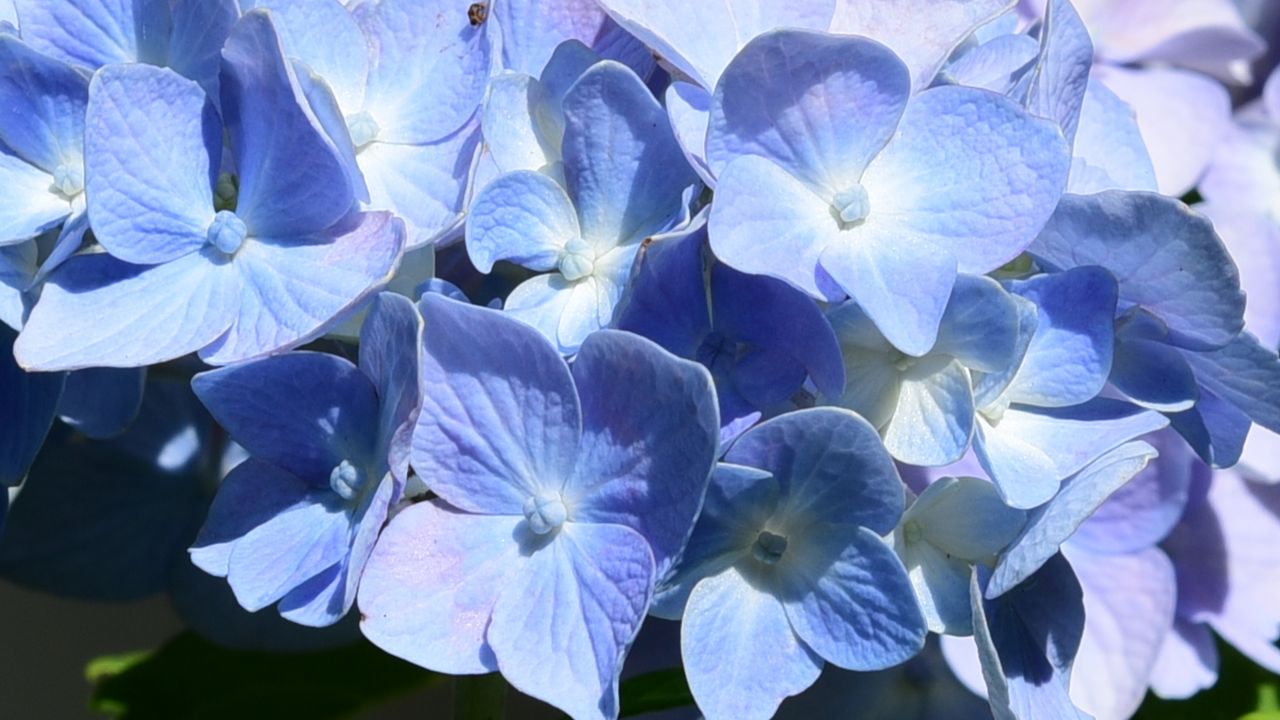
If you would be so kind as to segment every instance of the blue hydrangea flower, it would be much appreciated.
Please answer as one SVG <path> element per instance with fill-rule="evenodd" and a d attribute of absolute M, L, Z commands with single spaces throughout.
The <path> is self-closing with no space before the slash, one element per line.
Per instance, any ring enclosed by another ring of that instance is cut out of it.
<path fill-rule="evenodd" d="M 76 249 L 89 225 L 85 212 L 84 122 L 88 95 L 88 80 L 73 67 L 36 51 L 12 35 L 0 34 L 0 105 L 8 109 L 0 118 L 0 181 L 7 190 L 0 204 L 0 249 L 36 238 L 46 231 L 62 226 L 59 245 L 64 255 Z M 24 290 L 20 285 L 15 277 L 14 288 Z"/>
<path fill-rule="evenodd" d="M 93 70 L 109 64 L 142 62 L 170 68 L 199 83 L 212 95 L 217 96 L 221 48 L 240 13 L 235 0 L 64 0 L 60 2 L 46 2 L 42 0 L 14 0 L 22 39 L 36 50 L 68 64 Z"/>
<path fill-rule="evenodd" d="M 359 367 L 337 356 L 302 351 L 201 373 L 191 382 L 198 396 L 232 438 L 251 454 L 223 480 L 204 526 L 191 549 L 192 562 L 210 574 L 226 578 L 241 605 L 252 612 L 278 602 L 281 615 L 300 624 L 322 626 L 337 622 L 354 604 L 358 580 L 392 505 L 400 500 L 407 478 L 409 434 L 418 400 L 417 359 L 421 321 L 411 301 L 388 292 L 377 297 L 361 332 Z"/>
<path fill-rule="evenodd" d="M 719 181 L 709 223 L 712 248 L 720 259 L 742 271 L 778 277 L 818 298 L 853 297 L 890 342 L 908 355 L 921 356 L 931 348 L 958 272 L 982 274 L 998 268 L 1026 248 L 1052 212 L 1066 182 L 1070 153 L 1058 129 L 991 92 L 953 86 L 934 88 L 912 96 L 909 69 L 885 47 L 867 39 L 778 30 L 753 40 L 731 63 L 716 90 L 708 139 L 708 160 Z"/>
<path fill-rule="evenodd" d="M 278 28 L 286 54 L 298 62 L 297 75 L 311 109 L 336 146 L 357 197 L 370 210 L 390 210 L 403 219 L 408 227 L 410 247 L 435 241 L 458 228 L 480 137 L 478 113 L 492 61 L 492 44 L 487 23 L 475 28 L 468 19 L 468 3 L 461 0 L 383 0 L 355 3 L 349 9 L 337 0 L 251 0 L 241 4 L 269 10 Z"/>
<path fill-rule="evenodd" d="M 670 228 L 685 215 L 688 197 L 698 180 L 684 159 L 661 107 L 634 73 L 616 62 L 604 61 L 584 72 L 562 101 L 565 128 L 562 146 L 565 186 L 538 172 L 518 171 L 501 176 L 484 188 L 473 202 L 467 222 L 466 240 L 469 256 L 477 269 L 488 274 L 497 260 L 509 260 L 533 270 L 550 272 L 531 278 L 512 290 L 504 308 L 538 329 L 564 353 L 572 355 L 590 332 L 611 325 L 642 240 Z"/>
<path fill-rule="evenodd" d="M 268 15 L 254 10 L 239 21 L 224 48 L 223 103 L 236 179 L 221 178 L 223 124 L 199 86 L 167 69 L 146 65 L 112 65 L 96 74 L 90 90 L 86 144 L 89 208 L 96 238 L 107 252 L 75 256 L 52 274 L 17 343 L 16 352 L 24 366 L 46 369 L 146 365 L 200 350 L 203 360 L 218 364 L 254 358 L 306 342 L 371 294 L 395 272 L 404 241 L 402 224 L 385 213 L 352 214 L 352 191 L 336 152 L 301 99 L 295 75 L 283 57 Z"/>
<path fill-rule="evenodd" d="M 894 548 L 904 564 L 930 631 L 955 635 L 972 634 L 972 612 L 969 597 L 969 584 L 975 563 L 990 563 L 1020 532 L 1026 520 L 1026 512 L 1005 505 L 989 481 L 973 477 L 943 477 L 930 485 L 907 509 L 893 535 Z"/>
<path fill-rule="evenodd" d="M 713 260 L 706 246 L 705 213 L 701 213 L 687 230 L 675 232 L 646 245 L 639 258 L 629 294 L 617 321 L 618 328 L 646 336 L 676 355 L 696 360 L 709 369 L 716 384 L 722 426 L 721 441 L 724 446 L 765 414 L 773 414 L 783 408 L 809 377 L 824 394 L 838 394 L 845 382 L 834 333 L 811 298 L 775 278 L 746 275 Z"/>
<path fill-rule="evenodd" d="M 655 603 L 654 615 L 682 619 L 681 645 L 685 671 L 695 700 L 707 718 L 769 718 L 783 699 L 812 685 L 826 661 L 849 670 L 876 670 L 900 664 L 921 650 L 927 629 L 902 564 L 880 536 L 890 533 L 902 515 L 905 489 L 874 428 L 853 413 L 837 408 L 814 408 L 781 415 L 747 431 L 735 442 L 714 474 L 707 501 L 674 578 Z"/>
<path fill-rule="evenodd" d="M 1008 283 L 1020 307 L 1020 360 L 1005 371 L 981 375 L 975 385 L 975 405 L 978 410 L 973 445 L 977 459 L 1009 505 L 1027 509 L 1046 503 L 1058 491 L 1059 483 L 1120 444 L 1166 426 L 1169 421 L 1158 413 L 1120 400 L 1100 396 L 1111 368 L 1114 337 L 1111 321 L 1116 303 L 1116 280 L 1099 267 L 1083 267 Z"/>
<path fill-rule="evenodd" d="M 624 657 L 648 609 L 655 581 L 666 575 L 683 548 L 702 501 L 717 448 L 718 421 L 710 377 L 702 366 L 676 358 L 636 335 L 606 330 L 587 338 L 570 369 L 540 333 L 500 312 L 472 306 L 430 292 L 419 303 L 425 319 L 422 383 L 426 389 L 413 437 L 412 467 L 437 497 L 408 507 L 394 517 L 377 544 L 362 581 L 359 600 L 364 635 L 384 650 L 433 670 L 459 675 L 500 671 L 516 689 L 557 706 L 575 718 L 611 718 L 618 714 L 618 677 Z"/>
<path fill-rule="evenodd" d="M 848 380 L 844 392 L 821 400 L 856 411 L 881 431 L 887 450 L 899 461 L 922 466 L 942 466 L 959 460 L 967 448 L 974 430 L 976 413 L 972 373 L 1001 373 L 1017 362 L 1019 312 L 1014 300 L 992 279 L 978 276 L 959 275 L 941 320 L 936 343 L 921 357 L 910 356 L 893 347 L 860 306 L 850 300 L 827 313 L 839 339 Z"/>

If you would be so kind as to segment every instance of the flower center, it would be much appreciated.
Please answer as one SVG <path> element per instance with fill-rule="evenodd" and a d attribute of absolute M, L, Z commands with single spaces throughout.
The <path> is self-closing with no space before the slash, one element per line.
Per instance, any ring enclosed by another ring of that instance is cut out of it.
<path fill-rule="evenodd" d="M 330 476 L 330 486 L 333 491 L 345 500 L 349 501 L 355 498 L 364 484 L 364 475 L 353 465 L 345 459 L 332 469 Z"/>
<path fill-rule="evenodd" d="M 868 215 L 870 210 L 868 194 L 865 188 L 860 184 L 855 183 L 853 186 L 835 195 L 833 199 L 833 210 L 836 215 L 842 229 L 847 229 L 862 223 Z"/>
<path fill-rule="evenodd" d="M 740 357 L 744 354 L 745 347 L 740 343 L 716 331 L 712 331 L 706 335 L 701 344 L 695 352 L 694 357 L 699 363 L 711 370 L 713 374 L 726 372 L 732 368 Z"/>
<path fill-rule="evenodd" d="M 987 406 L 979 410 L 980 414 L 994 427 L 999 425 L 1011 403 L 1006 397 L 1003 396 Z"/>
<path fill-rule="evenodd" d="M 230 211 L 220 210 L 215 216 L 207 231 L 207 240 L 219 250 L 228 255 L 234 254 L 239 248 L 247 235 L 247 229 L 243 221 Z"/>
<path fill-rule="evenodd" d="M 380 126 L 366 110 L 346 117 L 346 121 L 353 144 L 358 151 L 376 140 L 380 132 Z"/>
<path fill-rule="evenodd" d="M 558 269 L 567 281 L 575 281 L 589 276 L 594 273 L 596 256 L 593 248 L 584 239 L 576 238 L 566 244 L 558 262 Z"/>
<path fill-rule="evenodd" d="M 759 562 L 769 565 L 776 564 L 781 558 L 787 548 L 788 542 L 786 537 L 767 531 L 761 531 L 752 549 L 752 554 Z"/>
<path fill-rule="evenodd" d="M 83 165 L 63 163 L 57 166 L 53 174 L 53 182 L 50 190 L 59 194 L 69 200 L 77 196 L 83 191 L 84 183 Z"/>
<path fill-rule="evenodd" d="M 528 498 L 523 505 L 523 512 L 531 530 L 538 535 L 544 535 L 557 530 L 567 521 L 567 510 L 559 494 L 539 494 Z"/>
<path fill-rule="evenodd" d="M 219 175 L 214 190 L 214 206 L 216 211 L 234 211 L 237 205 L 238 197 L 238 178 L 234 175 L 224 172 Z"/>

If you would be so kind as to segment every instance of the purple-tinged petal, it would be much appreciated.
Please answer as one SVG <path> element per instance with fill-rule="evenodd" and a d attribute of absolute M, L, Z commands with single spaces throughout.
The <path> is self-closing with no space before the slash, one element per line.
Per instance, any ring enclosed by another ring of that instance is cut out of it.
<path fill-rule="evenodd" d="M 484 633 L 501 590 L 507 586 L 522 562 L 514 535 L 521 517 L 472 515 L 455 510 L 438 499 L 410 506 L 395 516 L 382 533 L 364 570 L 358 600 L 362 618 L 361 629 L 366 638 L 387 652 L 437 672 L 456 674 L 479 674 L 496 671 L 498 666 Z"/>
<path fill-rule="evenodd" d="M 462 509 L 474 512 L 520 515 L 525 500 L 543 489 L 558 489 L 573 472 L 582 430 L 582 414 L 571 374 L 557 352 L 534 329 L 495 310 L 468 305 L 429 293 L 419 301 L 424 320 L 421 381 L 426 391 L 414 433 L 411 464 L 430 489 Z"/>
<path fill-rule="evenodd" d="M 549 64 L 554 53 L 565 41 L 578 41 L 604 58 L 618 61 L 629 66 L 642 78 L 647 77 L 654 67 L 654 58 L 640 41 L 617 24 L 598 3 L 588 0 L 510 0 L 500 6 L 495 16 L 502 29 L 502 64 L 504 68 L 538 77 Z"/>
<path fill-rule="evenodd" d="M 1080 113 L 1073 151 L 1072 166 L 1067 188 L 1070 193 L 1085 195 L 1112 189 L 1146 191 L 1157 191 L 1157 181 L 1151 159 L 1135 118 L 1132 108 L 1097 79 L 1090 77 Z"/>
<path fill-rule="evenodd" d="M 658 579 L 666 575 L 686 543 L 705 496 L 708 480 L 718 451 L 719 421 L 710 374 L 696 363 L 674 357 L 651 342 L 627 333 L 605 330 L 587 337 L 573 365 L 573 376 L 581 399 L 583 430 L 582 449 L 575 472 L 562 489 L 575 521 L 624 525 L 638 532 L 652 547 Z"/>
<path fill-rule="evenodd" d="M 1159 697 L 1167 699 L 1186 699 L 1202 690 L 1212 687 L 1218 680 L 1218 656 L 1215 638 L 1206 625 L 1189 622 L 1181 618 L 1175 618 L 1172 630 L 1166 635 L 1150 677 L 1151 691 Z"/>

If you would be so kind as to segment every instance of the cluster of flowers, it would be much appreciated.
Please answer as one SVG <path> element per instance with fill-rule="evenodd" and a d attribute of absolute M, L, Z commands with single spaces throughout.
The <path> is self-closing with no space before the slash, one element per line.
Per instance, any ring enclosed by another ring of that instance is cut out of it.
<path fill-rule="evenodd" d="M 944 659 L 998 718 L 1129 717 L 1147 691 L 1184 698 L 1215 680 L 1214 631 L 1265 666 L 1280 671 L 1280 577 L 1269 554 L 1280 536 L 1280 399 L 1279 80 L 1231 126 L 1226 88 L 1265 47 L 1228 2 L 1077 2 L 934 1 L 366 0 L 0 0 L 0 266 L 2 482 L 21 487 L 0 556 L 0 571 L 47 588 L 118 588 L 120 579 L 84 563 L 49 563 L 36 512 L 90 491 L 31 467 L 55 420 L 169 476 L 224 465 L 211 505 L 196 488 L 145 505 L 146 519 L 191 548 L 180 564 L 226 580 L 239 606 L 318 628 L 357 616 L 362 635 L 386 651 L 445 674 L 501 672 L 513 686 L 578 718 L 616 717 L 620 671 L 647 615 L 680 621 L 679 657 L 700 710 L 709 718 L 767 718 L 831 667 L 865 673 Z M 516 286 L 487 308 L 432 272 L 436 248 Z M 190 381 L 198 400 L 235 443 L 229 461 L 155 369 L 190 367 L 192 353 L 209 366 Z M 832 672 L 807 697 L 829 710 L 878 697 L 870 677 Z M 148 580 L 192 606 L 191 574 L 166 565 Z M 967 712 L 945 692 L 921 697 L 923 718 Z M 326 336 L 358 343 L 357 356 L 296 348 Z M 1174 200 L 1202 178 L 1204 208 Z M 1219 231 L 1248 261 L 1239 271 Z"/>

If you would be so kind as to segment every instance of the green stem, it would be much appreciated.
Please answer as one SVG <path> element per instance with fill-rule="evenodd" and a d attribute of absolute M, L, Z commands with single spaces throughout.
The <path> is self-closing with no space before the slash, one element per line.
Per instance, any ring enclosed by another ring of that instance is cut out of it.
<path fill-rule="evenodd" d="M 485 675 L 472 675 L 458 676 L 454 678 L 454 720 L 502 720 L 504 716 L 504 708 L 507 691 L 507 684 L 499 672 Z"/>

